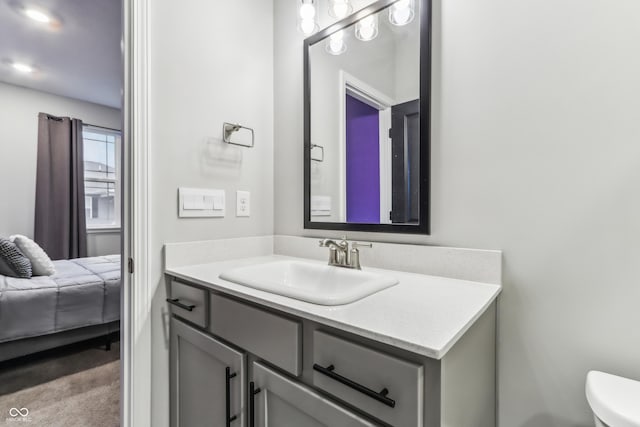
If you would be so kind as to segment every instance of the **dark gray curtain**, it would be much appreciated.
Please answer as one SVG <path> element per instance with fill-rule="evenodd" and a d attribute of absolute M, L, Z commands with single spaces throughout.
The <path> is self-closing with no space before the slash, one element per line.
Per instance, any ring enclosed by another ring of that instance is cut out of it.
<path fill-rule="evenodd" d="M 82 121 L 65 117 L 59 118 L 43 113 L 39 113 L 36 191 L 35 226 L 34 239 L 48 254 L 53 259 L 69 259 L 87 256 L 87 240 L 85 210 L 83 148 L 82 135 Z"/>

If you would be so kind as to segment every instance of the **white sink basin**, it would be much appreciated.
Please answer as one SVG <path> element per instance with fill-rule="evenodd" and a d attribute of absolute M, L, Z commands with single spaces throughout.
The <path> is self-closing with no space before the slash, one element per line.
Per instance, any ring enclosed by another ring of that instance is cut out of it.
<path fill-rule="evenodd" d="M 398 280 L 391 277 L 364 271 L 298 261 L 278 261 L 233 269 L 219 274 L 221 279 L 273 293 L 316 304 L 333 306 L 350 303 L 397 284 Z"/>

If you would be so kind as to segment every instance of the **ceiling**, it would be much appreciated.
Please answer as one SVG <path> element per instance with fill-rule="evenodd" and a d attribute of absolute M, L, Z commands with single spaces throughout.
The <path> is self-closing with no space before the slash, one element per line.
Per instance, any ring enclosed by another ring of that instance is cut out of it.
<path fill-rule="evenodd" d="M 120 108 L 123 76 L 121 61 L 121 0 L 0 0 L 0 81 L 16 85 L 113 107 Z M 18 11 L 21 5 L 37 8 L 51 13 L 59 25 L 44 24 L 31 20 Z M 12 67 L 13 62 L 25 63 L 36 68 L 33 73 L 21 73 Z"/>

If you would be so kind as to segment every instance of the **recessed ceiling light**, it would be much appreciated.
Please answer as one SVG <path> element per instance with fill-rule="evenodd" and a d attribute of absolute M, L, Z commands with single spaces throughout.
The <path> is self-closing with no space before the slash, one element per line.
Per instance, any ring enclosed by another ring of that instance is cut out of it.
<path fill-rule="evenodd" d="M 31 19 L 38 22 L 43 23 L 50 23 L 52 19 L 49 15 L 42 11 L 37 9 L 31 8 L 27 8 L 24 10 L 24 14 Z"/>
<path fill-rule="evenodd" d="M 59 30 L 62 25 L 62 21 L 59 16 L 47 9 L 36 4 L 34 0 L 0 0 L 0 2 L 7 1 L 12 10 L 23 18 L 26 18 L 37 23 L 42 28 L 56 31 Z"/>
<path fill-rule="evenodd" d="M 26 64 L 22 63 L 17 63 L 15 62 L 11 64 L 14 69 L 23 73 L 32 73 L 34 70 L 34 68 Z"/>

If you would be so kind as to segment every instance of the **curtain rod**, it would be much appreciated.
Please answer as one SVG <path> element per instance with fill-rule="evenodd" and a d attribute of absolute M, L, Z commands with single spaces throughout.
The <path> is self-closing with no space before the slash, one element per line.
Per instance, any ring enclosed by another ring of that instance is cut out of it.
<path fill-rule="evenodd" d="M 96 125 L 87 123 L 82 123 L 86 126 L 91 127 L 108 130 L 121 133 L 121 131 L 122 130 L 113 128 Z M 58 117 L 47 114 L 47 119 L 57 121 L 63 121 L 64 118 L 60 117 Z"/>
<path fill-rule="evenodd" d="M 87 123 L 84 123 L 85 126 L 103 129 L 121 133 L 121 130 L 119 129 L 112 128 L 96 125 L 91 124 Z"/>

